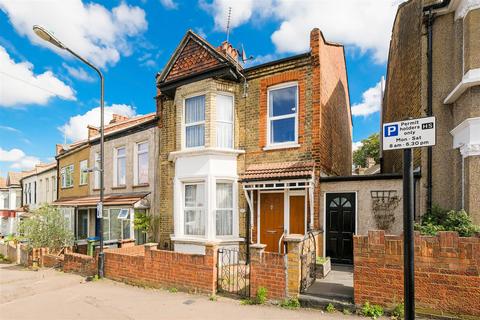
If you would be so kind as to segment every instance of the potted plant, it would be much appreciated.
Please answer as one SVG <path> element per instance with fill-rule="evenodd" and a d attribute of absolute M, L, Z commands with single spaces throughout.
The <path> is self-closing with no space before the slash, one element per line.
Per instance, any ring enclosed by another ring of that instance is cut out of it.
<path fill-rule="evenodd" d="M 330 271 L 331 269 L 331 264 L 330 257 L 318 257 L 317 255 L 316 262 L 316 277 L 317 279 L 321 278 L 325 278 Z"/>

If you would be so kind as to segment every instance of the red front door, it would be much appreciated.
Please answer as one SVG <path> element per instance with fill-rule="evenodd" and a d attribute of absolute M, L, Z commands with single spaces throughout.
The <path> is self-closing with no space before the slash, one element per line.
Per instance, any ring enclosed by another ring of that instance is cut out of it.
<path fill-rule="evenodd" d="M 260 243 L 267 245 L 265 250 L 271 252 L 278 252 L 279 248 L 279 241 L 284 231 L 284 193 L 260 193 Z"/>

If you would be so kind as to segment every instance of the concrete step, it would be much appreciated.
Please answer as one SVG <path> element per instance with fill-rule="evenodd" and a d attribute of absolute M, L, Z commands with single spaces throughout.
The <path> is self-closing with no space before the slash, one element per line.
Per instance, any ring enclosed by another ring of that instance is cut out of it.
<path fill-rule="evenodd" d="M 299 301 L 302 306 L 305 307 L 324 310 L 327 305 L 331 303 L 336 309 L 341 311 L 344 309 L 348 309 L 353 312 L 355 309 L 355 304 L 354 306 L 353 301 L 350 297 L 340 296 L 322 296 L 303 294 L 299 294 Z"/>

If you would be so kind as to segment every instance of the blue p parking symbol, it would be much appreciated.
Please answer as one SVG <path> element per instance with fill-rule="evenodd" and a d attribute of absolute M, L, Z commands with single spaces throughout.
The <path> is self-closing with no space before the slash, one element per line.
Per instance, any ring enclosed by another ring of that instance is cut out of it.
<path fill-rule="evenodd" d="M 388 125 L 384 127 L 384 136 L 387 137 L 398 136 L 398 124 L 393 124 L 395 125 Z"/>

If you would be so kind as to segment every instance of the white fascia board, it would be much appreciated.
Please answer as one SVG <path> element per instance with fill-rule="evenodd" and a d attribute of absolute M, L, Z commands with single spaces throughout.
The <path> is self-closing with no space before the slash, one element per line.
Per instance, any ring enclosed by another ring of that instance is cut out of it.
<path fill-rule="evenodd" d="M 466 90 L 472 87 L 480 85 L 480 68 L 470 70 L 463 76 L 461 81 L 445 99 L 443 104 L 451 104 L 455 102 Z"/>

